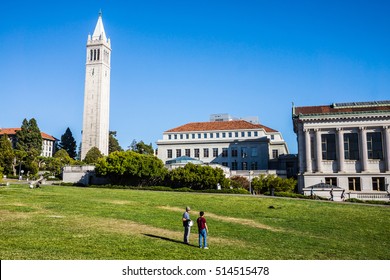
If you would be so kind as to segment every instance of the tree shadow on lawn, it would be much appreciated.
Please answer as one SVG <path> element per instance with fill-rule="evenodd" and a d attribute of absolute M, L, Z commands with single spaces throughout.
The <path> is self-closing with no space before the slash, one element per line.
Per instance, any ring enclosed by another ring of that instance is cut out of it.
<path fill-rule="evenodd" d="M 144 236 L 145 234 L 145 236 L 159 239 L 171 242 L 182 244 L 188 246 L 197 247 L 196 245 L 188 244 L 186 244 L 181 241 L 176 240 L 162 236 L 158 236 L 156 235 L 143 233 Z"/>

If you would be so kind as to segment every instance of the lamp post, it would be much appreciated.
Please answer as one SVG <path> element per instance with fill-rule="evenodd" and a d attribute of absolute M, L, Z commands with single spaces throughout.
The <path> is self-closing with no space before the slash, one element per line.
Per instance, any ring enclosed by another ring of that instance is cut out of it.
<path fill-rule="evenodd" d="M 250 169 L 249 171 L 249 190 L 250 194 L 252 194 L 251 179 L 251 175 L 252 171 Z"/>

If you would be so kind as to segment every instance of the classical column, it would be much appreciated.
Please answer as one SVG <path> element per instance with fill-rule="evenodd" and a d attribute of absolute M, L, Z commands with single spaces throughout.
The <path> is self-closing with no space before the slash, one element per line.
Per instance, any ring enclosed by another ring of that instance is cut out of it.
<path fill-rule="evenodd" d="M 304 168 L 304 137 L 302 127 L 298 127 L 298 158 L 299 174 L 303 174 L 305 169 Z"/>
<path fill-rule="evenodd" d="M 386 171 L 389 172 L 390 172 L 390 128 L 389 126 L 385 126 L 383 132 L 384 130 L 385 144 L 385 153 L 384 153 L 386 165 Z"/>
<path fill-rule="evenodd" d="M 316 156 L 317 168 L 317 172 L 322 172 L 322 151 L 321 147 L 322 143 L 321 138 L 321 134 L 319 129 L 317 129 L 315 130 L 316 140 Z"/>
<path fill-rule="evenodd" d="M 304 130 L 305 134 L 305 146 L 306 164 L 306 172 L 308 173 L 312 173 L 312 168 L 311 151 L 311 144 L 310 133 L 310 129 L 306 129 Z"/>
<path fill-rule="evenodd" d="M 338 150 L 337 148 L 338 154 L 338 171 L 340 172 L 344 172 L 344 156 L 345 158 L 344 151 L 344 133 L 342 129 L 343 128 L 337 128 L 336 131 L 337 131 L 338 141 Z"/>
<path fill-rule="evenodd" d="M 361 145 L 360 144 L 361 152 L 361 170 L 362 172 L 367 171 L 368 165 L 368 156 L 367 143 L 367 139 L 366 128 L 364 127 L 359 127 L 360 131 Z"/>

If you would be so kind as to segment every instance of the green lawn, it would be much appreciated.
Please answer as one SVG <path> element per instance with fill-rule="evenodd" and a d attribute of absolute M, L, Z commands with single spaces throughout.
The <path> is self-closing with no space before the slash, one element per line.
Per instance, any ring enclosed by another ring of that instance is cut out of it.
<path fill-rule="evenodd" d="M 44 186 L 40 189 L 29 189 L 27 185 L 12 185 L 8 187 L 0 187 L 0 259 L 77 259 L 135 259 L 267 259 L 336 259 L 340 260 L 355 259 L 390 259 L 390 207 L 318 201 L 248 196 L 119 190 L 50 186 Z M 197 235 L 194 227 L 190 239 L 193 246 L 181 244 L 183 232 L 181 221 L 181 215 L 187 205 L 192 207 L 191 218 L 195 220 L 200 210 L 205 211 L 209 229 L 209 251 L 197 248 Z"/>

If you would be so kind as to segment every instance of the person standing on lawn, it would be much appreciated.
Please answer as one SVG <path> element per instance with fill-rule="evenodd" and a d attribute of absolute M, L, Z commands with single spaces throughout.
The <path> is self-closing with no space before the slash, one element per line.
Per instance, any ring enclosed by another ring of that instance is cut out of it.
<path fill-rule="evenodd" d="M 197 220 L 198 229 L 199 237 L 199 248 L 202 248 L 202 244 L 204 249 L 208 249 L 207 244 L 207 239 L 208 229 L 205 217 L 204 216 L 204 212 L 202 211 L 201 210 L 199 218 Z"/>
<path fill-rule="evenodd" d="M 187 205 L 186 210 L 183 214 L 182 218 L 184 230 L 184 242 L 185 244 L 189 244 L 189 240 L 190 230 L 191 224 L 190 226 L 191 221 L 189 213 L 190 209 L 191 210 L 189 206 L 188 207 Z"/>

